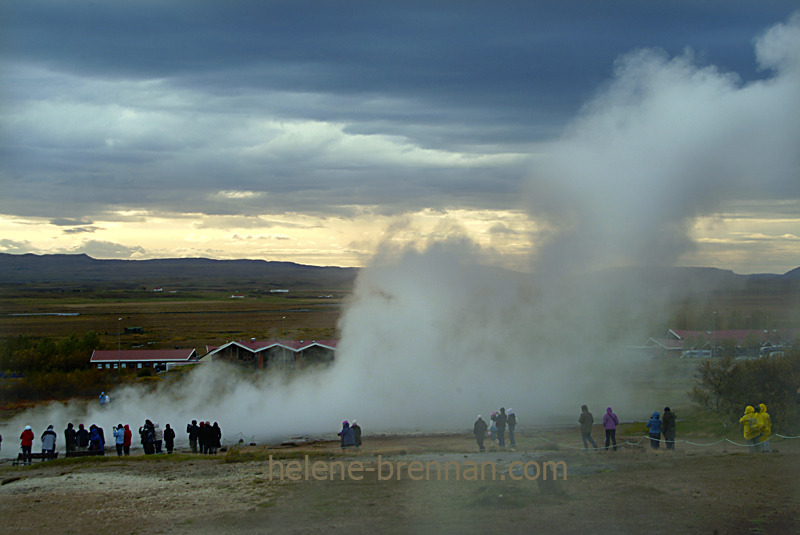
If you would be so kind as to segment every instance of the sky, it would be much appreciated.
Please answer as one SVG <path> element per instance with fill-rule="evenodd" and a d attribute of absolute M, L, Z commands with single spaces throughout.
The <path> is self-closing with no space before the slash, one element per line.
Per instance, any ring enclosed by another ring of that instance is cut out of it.
<path fill-rule="evenodd" d="M 85 253 L 96 258 L 144 259 L 169 257 L 250 258 L 320 265 L 365 266 L 386 247 L 420 247 L 456 236 L 488 252 L 493 263 L 517 270 L 559 270 L 566 264 L 601 266 L 654 264 L 716 267 L 742 273 L 783 273 L 800 266 L 800 19 L 796 1 L 627 2 L 327 1 L 36 1 L 0 1 L 0 253 Z"/>

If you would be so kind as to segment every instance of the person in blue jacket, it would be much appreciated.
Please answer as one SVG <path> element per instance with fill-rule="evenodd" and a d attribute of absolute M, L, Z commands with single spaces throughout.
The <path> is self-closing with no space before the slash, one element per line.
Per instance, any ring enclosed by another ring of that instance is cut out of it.
<path fill-rule="evenodd" d="M 342 424 L 342 430 L 338 434 L 341 438 L 341 447 L 343 450 L 348 447 L 355 445 L 355 435 L 353 430 L 350 426 L 348 421 L 346 419 Z"/>
<path fill-rule="evenodd" d="M 93 451 L 99 451 L 102 456 L 104 453 L 104 442 L 102 437 L 97 426 L 92 425 L 90 428 L 91 429 L 90 436 L 90 445 L 89 449 Z"/>
<path fill-rule="evenodd" d="M 652 449 L 659 449 L 660 445 L 661 431 L 661 420 L 658 411 L 654 411 L 650 419 L 647 424 L 647 428 L 649 429 L 650 444 Z"/>
<path fill-rule="evenodd" d="M 124 429 L 121 423 L 113 429 L 113 435 L 115 439 L 115 443 L 116 451 L 118 456 L 123 456 L 124 434 Z"/>

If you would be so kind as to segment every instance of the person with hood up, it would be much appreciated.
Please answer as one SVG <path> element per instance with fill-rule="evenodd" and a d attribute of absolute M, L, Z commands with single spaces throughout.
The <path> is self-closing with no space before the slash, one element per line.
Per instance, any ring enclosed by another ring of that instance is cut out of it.
<path fill-rule="evenodd" d="M 513 408 L 509 408 L 507 412 L 507 424 L 509 432 L 509 443 L 511 450 L 515 449 L 516 444 L 514 431 L 517 424 L 517 420 L 516 415 Z"/>
<path fill-rule="evenodd" d="M 41 436 L 42 446 L 42 453 L 48 458 L 53 458 L 54 456 L 57 438 L 53 425 L 49 425 L 46 430 Z"/>
<path fill-rule="evenodd" d="M 84 424 L 79 424 L 79 428 L 76 434 L 76 451 L 87 451 L 89 444 L 90 440 L 90 436 L 89 432 L 85 429 Z"/>
<path fill-rule="evenodd" d="M 354 444 L 357 450 L 359 449 L 362 443 L 362 439 L 361 438 L 362 434 L 362 430 L 358 423 L 356 419 L 353 419 L 351 426 L 354 434 Z"/>
<path fill-rule="evenodd" d="M 132 433 L 130 429 L 128 424 L 124 424 L 123 441 L 123 452 L 125 456 L 130 456 L 130 448 L 132 441 Z"/>
<path fill-rule="evenodd" d="M 105 444 L 98 427 L 94 425 L 90 425 L 90 445 L 89 449 L 92 451 L 96 451 L 100 452 L 100 455 L 104 455 L 104 446 Z"/>
<path fill-rule="evenodd" d="M 22 452 L 23 456 L 22 461 L 26 464 L 31 464 L 32 459 L 31 457 L 33 440 L 35 439 L 34 434 L 30 425 L 27 425 L 20 436 Z"/>
<path fill-rule="evenodd" d="M 616 427 L 619 423 L 617 415 L 613 413 L 612 408 L 608 407 L 606 413 L 603 418 L 603 424 L 605 431 L 605 450 L 608 451 L 609 444 L 613 443 L 613 451 L 617 451 L 617 446 L 615 434 L 616 434 Z"/>
<path fill-rule="evenodd" d="M 675 450 L 676 423 L 675 416 L 669 407 L 665 407 L 662 419 L 662 430 L 667 450 Z"/>
<path fill-rule="evenodd" d="M 739 423 L 743 426 L 743 433 L 744 439 L 749 443 L 749 449 L 751 453 L 759 451 L 759 438 L 761 435 L 761 431 L 758 423 L 758 419 L 753 407 L 748 405 L 745 409 L 744 415 L 739 419 Z"/>
<path fill-rule="evenodd" d="M 760 410 L 756 415 L 758 424 L 761 432 L 760 441 L 760 448 L 762 452 L 770 452 L 771 424 L 771 420 L 765 404 L 761 403 L 759 406 Z"/>
<path fill-rule="evenodd" d="M 118 457 L 123 455 L 125 435 L 123 427 L 121 423 L 113 429 L 113 435 L 115 440 L 115 444 L 116 450 Z"/>
<path fill-rule="evenodd" d="M 581 429 L 582 440 L 585 451 L 588 451 L 588 445 L 590 442 L 596 451 L 597 446 L 591 435 L 593 423 L 594 421 L 592 413 L 588 411 L 588 406 L 584 404 L 581 407 L 581 414 L 578 421 L 580 425 Z"/>
<path fill-rule="evenodd" d="M 646 425 L 649 431 L 650 444 L 652 449 L 659 449 L 660 447 L 661 430 L 662 422 L 659 415 L 658 411 L 654 411 L 650 419 Z"/>
<path fill-rule="evenodd" d="M 492 442 L 497 441 L 497 429 L 496 422 L 498 413 L 493 411 L 490 416 L 491 423 L 489 429 L 489 437 Z"/>
<path fill-rule="evenodd" d="M 148 419 L 146 419 L 145 423 L 139 430 L 141 443 L 145 454 L 150 455 L 155 453 L 155 439 L 153 423 Z"/>
<path fill-rule="evenodd" d="M 487 423 L 483 420 L 481 415 L 478 415 L 473 427 L 473 432 L 480 452 L 485 452 L 484 440 L 487 434 Z"/>
<path fill-rule="evenodd" d="M 347 420 L 342 422 L 342 430 L 338 434 L 341 438 L 341 447 L 343 450 L 351 446 L 355 445 L 354 433 Z"/>
<path fill-rule="evenodd" d="M 76 432 L 73 423 L 70 422 L 64 432 L 66 448 L 66 453 L 74 452 L 76 449 L 77 441 Z"/>
<path fill-rule="evenodd" d="M 174 447 L 175 431 L 170 426 L 170 424 L 166 424 L 164 431 L 164 439 L 167 452 L 169 454 L 173 453 Z"/>

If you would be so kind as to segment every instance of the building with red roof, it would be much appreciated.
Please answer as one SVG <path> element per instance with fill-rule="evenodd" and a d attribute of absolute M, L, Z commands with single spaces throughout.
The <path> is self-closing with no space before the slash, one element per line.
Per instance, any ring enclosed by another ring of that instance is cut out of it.
<path fill-rule="evenodd" d="M 153 350 L 94 350 L 90 359 L 91 364 L 99 369 L 132 369 L 153 368 L 158 370 L 166 369 L 168 364 L 187 364 L 197 362 L 199 358 L 195 349 L 157 349 Z"/>

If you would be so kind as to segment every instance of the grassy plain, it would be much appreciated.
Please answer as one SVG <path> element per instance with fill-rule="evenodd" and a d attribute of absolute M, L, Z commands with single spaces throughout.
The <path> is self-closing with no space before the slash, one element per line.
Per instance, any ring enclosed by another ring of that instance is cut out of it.
<path fill-rule="evenodd" d="M 123 349 L 142 348 L 196 348 L 199 354 L 204 354 L 206 345 L 218 345 L 228 341 L 252 338 L 265 339 L 325 339 L 337 337 L 336 326 L 347 291 L 341 289 L 321 290 L 299 290 L 285 295 L 253 290 L 239 294 L 226 289 L 181 290 L 176 293 L 154 292 L 150 290 L 85 289 L 67 292 L 51 289 L 35 291 L 4 288 L 0 291 L 4 311 L 0 316 L 0 337 L 20 335 L 59 338 L 75 333 L 79 335 L 92 330 L 99 333 L 104 347 L 116 348 L 119 341 Z M 142 334 L 125 333 L 124 328 L 142 327 Z M 241 294 L 243 298 L 230 298 Z"/>

